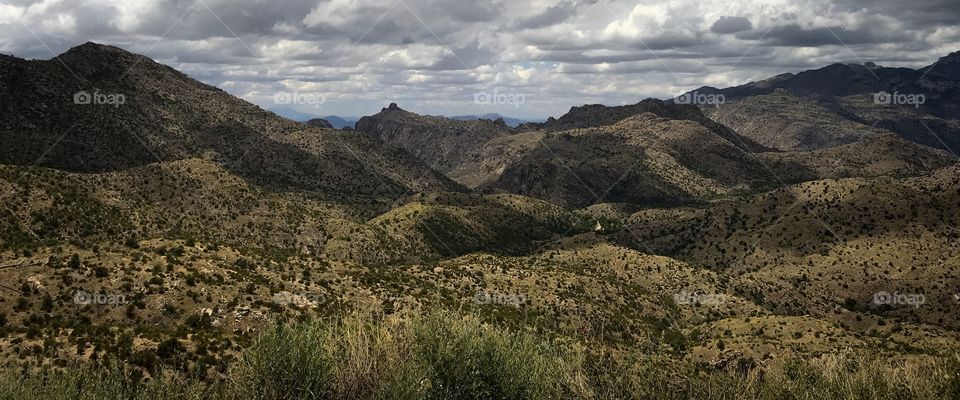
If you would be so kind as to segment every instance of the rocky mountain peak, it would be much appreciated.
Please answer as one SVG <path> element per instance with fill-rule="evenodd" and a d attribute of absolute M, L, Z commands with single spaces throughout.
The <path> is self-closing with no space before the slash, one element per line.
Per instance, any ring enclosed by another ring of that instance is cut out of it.
<path fill-rule="evenodd" d="M 933 75 L 950 78 L 956 80 L 960 79 L 960 51 L 957 51 L 941 58 L 935 63 L 923 69 L 929 71 L 929 75 Z"/>
<path fill-rule="evenodd" d="M 88 79 L 105 80 L 116 80 L 129 74 L 134 66 L 139 70 L 148 69 L 158 69 L 164 67 L 147 57 L 131 53 L 118 47 L 88 42 L 72 48 L 55 58 L 68 67 L 72 72 Z"/>

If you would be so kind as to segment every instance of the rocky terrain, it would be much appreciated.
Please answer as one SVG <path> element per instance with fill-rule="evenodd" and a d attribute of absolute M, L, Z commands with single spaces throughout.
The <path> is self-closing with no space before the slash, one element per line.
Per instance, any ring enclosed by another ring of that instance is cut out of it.
<path fill-rule="evenodd" d="M 954 152 L 960 145 L 957 117 L 960 113 L 960 75 L 956 67 L 960 59 L 960 51 L 944 57 L 927 67 L 917 69 L 884 67 L 873 64 L 837 64 L 796 74 L 784 74 L 762 81 L 724 89 L 703 87 L 690 92 L 705 95 L 723 95 L 726 101 L 718 107 L 702 107 L 713 118 L 742 134 L 769 146 L 783 150 L 807 150 L 845 144 L 878 130 L 893 132 L 922 145 Z"/>
<path fill-rule="evenodd" d="M 357 131 L 366 133 L 383 141 L 400 147 L 424 161 L 434 169 L 469 187 L 474 188 L 484 183 L 484 177 L 475 177 L 475 171 L 479 168 L 479 153 L 487 142 L 509 135 L 513 132 L 502 120 L 492 121 L 482 119 L 465 121 L 440 117 L 422 116 L 403 110 L 396 104 L 391 104 L 378 114 L 360 119 L 355 127 Z"/>
<path fill-rule="evenodd" d="M 712 109 L 648 99 L 635 105 L 610 107 L 599 105 L 574 107 L 568 114 L 541 124 L 527 123 L 513 130 L 496 121 L 461 121 L 413 114 L 393 104 L 374 116 L 362 118 L 357 130 L 403 148 L 452 179 L 472 189 L 500 191 L 529 196 L 574 208 L 609 202 L 655 205 L 694 204 L 729 195 L 761 191 L 786 184 L 827 178 L 893 176 L 910 176 L 928 173 L 956 162 L 954 155 L 901 139 L 891 132 L 842 119 L 815 102 L 779 90 L 773 94 L 753 97 Z M 738 127 L 737 132 L 706 117 Z M 751 120 L 740 124 L 738 118 Z"/>
<path fill-rule="evenodd" d="M 925 70 L 839 65 L 728 89 L 702 89 L 728 96 L 717 108 L 649 99 L 630 106 L 578 106 L 562 117 L 512 128 L 500 120 L 460 120 L 418 115 L 393 104 L 357 123 L 356 131 L 334 130 L 325 119 L 302 123 L 284 119 L 149 59 L 116 48 L 88 43 L 46 62 L 0 57 L 0 97 L 0 128 L 0 197 L 0 358 L 5 370 L 27 370 L 115 360 L 145 376 L 179 375 L 221 381 L 258 339 L 291 321 L 338 317 L 361 308 L 387 319 L 439 309 L 470 313 L 487 328 L 521 332 L 627 365 L 633 357 L 686 366 L 696 377 L 709 371 L 762 377 L 778 360 L 844 353 L 916 362 L 948 359 L 960 343 L 960 171 L 955 153 L 957 118 L 954 54 Z M 871 90 L 910 90 L 929 88 L 924 107 L 878 105 L 865 100 Z M 919 139 L 918 120 L 940 134 L 936 143 Z"/>
<path fill-rule="evenodd" d="M 331 130 L 317 130 L 279 117 L 217 89 L 200 83 L 173 69 L 117 48 L 89 43 L 72 49 L 53 60 L 27 61 L 8 57 L 0 61 L 0 96 L 19 101 L 4 101 L 0 115 L 0 126 L 6 145 L 0 152 L 0 162 L 12 165 L 35 165 L 76 172 L 105 172 L 122 170 L 154 163 L 208 156 L 233 173 L 260 185 L 330 195 L 397 196 L 424 190 L 457 190 L 458 186 L 402 151 L 382 145 L 367 135 Z"/>

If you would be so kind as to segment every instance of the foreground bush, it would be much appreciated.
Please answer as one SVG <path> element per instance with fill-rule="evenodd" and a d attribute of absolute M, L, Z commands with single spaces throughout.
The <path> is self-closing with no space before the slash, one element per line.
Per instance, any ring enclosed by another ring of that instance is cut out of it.
<path fill-rule="evenodd" d="M 446 313 L 437 313 L 429 316 L 407 320 L 374 320 L 369 317 L 348 319 L 333 326 L 318 322 L 311 322 L 292 328 L 279 327 L 264 335 L 249 351 L 235 371 L 235 384 L 246 398 L 274 399 L 281 398 L 326 398 L 349 399 L 384 398 L 490 399 L 534 399 L 569 398 L 579 391 L 576 373 L 580 368 L 578 360 L 554 346 L 526 335 L 514 334 L 483 325 L 474 317 L 459 317 Z"/>
<path fill-rule="evenodd" d="M 448 399 L 824 399 L 960 399 L 960 359 L 953 357 L 938 361 L 899 362 L 849 355 L 837 355 L 808 360 L 790 360 L 775 368 L 738 371 L 705 371 L 669 358 L 598 355 L 527 334 L 512 332 L 482 324 L 476 317 L 440 312 L 406 319 L 358 315 L 335 322 L 313 321 L 291 326 L 277 326 L 266 331 L 231 369 L 227 380 L 211 384 L 192 383 L 171 379 L 142 380 L 127 367 L 84 365 L 58 372 L 51 371 L 23 374 L 7 370 L 0 378 L 0 399 Z"/>

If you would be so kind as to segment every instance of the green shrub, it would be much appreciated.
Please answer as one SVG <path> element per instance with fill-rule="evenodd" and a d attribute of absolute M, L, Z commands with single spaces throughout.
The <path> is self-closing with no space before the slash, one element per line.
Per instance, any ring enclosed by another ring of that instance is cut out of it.
<path fill-rule="evenodd" d="M 474 317 L 458 318 L 452 314 L 440 312 L 406 321 L 396 319 L 384 320 L 372 315 L 350 317 L 338 322 L 314 321 L 292 327 L 278 326 L 265 333 L 243 358 L 234 374 L 244 397 L 263 399 L 286 398 L 326 398 L 349 399 L 383 398 L 502 399 L 532 399 L 569 397 L 575 386 L 570 371 L 578 368 L 579 362 L 547 343 L 526 335 L 512 333 L 484 325 Z"/>
<path fill-rule="evenodd" d="M 850 354 L 836 354 L 807 359 L 795 358 L 760 366 L 748 359 L 732 363 L 729 370 L 708 369 L 665 355 L 658 356 L 619 351 L 586 352 L 576 346 L 561 346 L 550 340 L 487 325 L 475 317 L 437 311 L 425 316 L 403 318 L 361 313 L 336 320 L 315 320 L 294 325 L 277 325 L 266 330 L 229 370 L 226 380 L 203 384 L 150 370 L 164 365 L 147 350 L 134 353 L 130 362 L 147 370 L 154 379 L 142 379 L 142 372 L 132 366 L 118 367 L 78 364 L 60 371 L 46 370 L 28 372 L 0 371 L 0 399 L 266 399 L 690 399 L 771 400 L 792 399 L 960 399 L 960 356 L 899 360 Z M 166 359 L 184 351 L 183 345 L 174 339 L 163 342 L 156 353 Z"/>

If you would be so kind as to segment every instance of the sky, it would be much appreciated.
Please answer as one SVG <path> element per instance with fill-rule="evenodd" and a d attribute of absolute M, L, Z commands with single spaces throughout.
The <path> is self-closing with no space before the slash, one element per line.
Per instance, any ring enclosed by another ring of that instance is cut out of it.
<path fill-rule="evenodd" d="M 0 53 L 31 59 L 48 59 L 86 41 L 113 45 L 147 56 L 267 109 L 284 107 L 315 115 L 363 116 L 375 113 L 392 102 L 417 113 L 448 116 L 492 113 L 532 119 L 563 115 L 571 106 L 586 104 L 633 104 L 646 97 L 670 98 L 701 86 L 726 87 L 837 63 L 874 63 L 886 66 L 922 67 L 960 48 L 960 7 L 955 0 L 667 0 L 185 0 L 0 0 Z"/>

